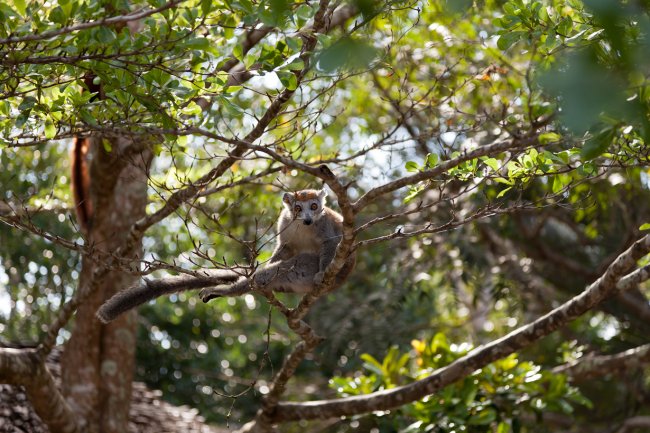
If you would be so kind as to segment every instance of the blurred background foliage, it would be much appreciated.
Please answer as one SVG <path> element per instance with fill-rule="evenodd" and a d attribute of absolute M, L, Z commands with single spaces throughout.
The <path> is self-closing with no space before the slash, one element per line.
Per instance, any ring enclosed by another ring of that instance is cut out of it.
<path fill-rule="evenodd" d="M 359 197 L 370 187 L 438 163 L 470 148 L 542 130 L 540 148 L 511 160 L 508 155 L 467 162 L 437 180 L 413 186 L 370 205 L 360 225 L 392 208 L 403 209 L 436 200 L 439 205 L 367 229 L 364 239 L 433 226 L 491 207 L 491 215 L 429 234 L 374 244 L 360 251 L 355 272 L 341 289 L 321 300 L 307 319 L 326 340 L 300 369 L 289 393 L 303 400 L 364 393 L 410 381 L 539 316 L 583 290 L 638 235 L 650 212 L 648 175 L 650 26 L 648 1 L 589 0 L 373 2 L 358 0 L 359 19 L 337 33 L 320 37 L 314 70 L 265 139 L 285 154 L 306 162 L 346 156 L 377 143 L 384 143 L 366 156 L 337 164 L 337 173 L 352 183 L 350 194 Z M 135 46 L 143 62 L 164 62 L 168 67 L 133 76 L 100 61 L 83 64 L 98 75 L 109 97 L 99 104 L 82 92 L 73 65 L 57 64 L 2 72 L 0 199 L 43 209 L 32 216 L 33 224 L 46 232 L 79 242 L 70 209 L 68 141 L 57 125 L 82 122 L 143 133 L 149 126 L 172 130 L 179 118 L 216 133 L 246 130 L 265 109 L 266 97 L 293 86 L 302 40 L 294 33 L 313 17 L 315 3 L 234 0 L 227 2 L 192 2 L 179 12 L 165 11 L 168 27 L 145 21 L 145 29 L 134 36 L 99 27 L 68 40 L 63 48 L 43 42 L 42 50 L 63 50 L 73 55 L 94 44 L 116 52 Z M 619 425 L 632 415 L 650 415 L 649 369 L 572 384 L 547 370 L 588 353 L 615 353 L 650 341 L 650 310 L 647 287 L 618 296 L 524 352 L 491 365 L 429 399 L 390 413 L 375 414 L 322 426 L 323 431 L 469 431 L 569 431 L 572 422 L 595 428 Z M 247 419 L 296 338 L 263 298 L 250 295 L 203 304 L 191 292 L 160 299 L 140 309 L 137 378 L 162 391 L 168 401 L 197 407 L 208 420 L 221 424 Z M 148 231 L 144 240 L 145 260 L 172 262 L 188 268 L 268 259 L 282 190 L 319 187 L 313 179 L 286 169 L 200 199 Z M 49 241 L 0 224 L 0 330 L 3 343 L 33 344 L 56 308 L 73 293 L 79 270 L 79 254 Z M 150 181 L 150 211 L 157 209 L 171 192 L 208 171 L 212 157 L 223 155 L 223 145 L 214 140 L 169 134 L 157 150 Z M 0 6 L 3 37 L 19 30 L 19 15 L 33 14 L 33 31 L 44 31 L 50 24 L 92 20 L 105 12 L 100 2 L 62 2 L 35 7 L 36 2 L 13 2 Z M 245 86 L 226 86 L 224 77 L 212 71 L 231 54 L 258 71 Z M 238 27 L 254 23 L 277 26 L 283 30 L 246 53 L 239 49 Z M 236 164 L 229 176 L 235 181 L 267 167 L 252 158 Z M 218 103 L 202 116 L 191 99 L 207 88 Z M 37 99 L 16 84 L 16 77 L 29 77 L 44 89 Z M 16 148 L 16 129 L 44 143 Z M 191 86 L 167 71 L 194 72 Z M 557 413 L 554 425 L 541 418 L 547 412 Z M 213 17 L 197 26 L 199 16 Z"/>

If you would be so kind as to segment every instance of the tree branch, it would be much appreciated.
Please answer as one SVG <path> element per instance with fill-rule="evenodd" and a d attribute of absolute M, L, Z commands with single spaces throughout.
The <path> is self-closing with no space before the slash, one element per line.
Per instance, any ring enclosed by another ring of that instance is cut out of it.
<path fill-rule="evenodd" d="M 585 289 L 582 293 L 528 325 L 523 326 L 507 335 L 486 345 L 479 347 L 445 367 L 439 369 L 430 376 L 407 385 L 366 395 L 330 400 L 301 403 L 285 402 L 279 404 L 273 415 L 273 422 L 297 420 L 321 419 L 360 414 L 380 410 L 388 410 L 420 399 L 435 392 L 486 365 L 528 346 L 588 311 L 607 297 L 619 291 L 631 288 L 650 277 L 650 264 L 625 276 L 626 272 L 641 258 L 650 252 L 650 236 L 646 236 L 636 242 L 613 262 L 601 277 Z"/>
<path fill-rule="evenodd" d="M 619 374 L 631 371 L 644 366 L 650 361 L 650 344 L 646 344 L 612 355 L 588 355 L 570 363 L 554 367 L 552 373 L 566 374 L 574 381 L 581 381 L 590 379 L 594 377 L 603 376 L 611 374 Z"/>
<path fill-rule="evenodd" d="M 466 151 L 456 158 L 441 162 L 436 166 L 431 169 L 422 171 L 418 173 L 395 180 L 370 190 L 361 197 L 353 204 L 355 212 L 358 212 L 374 200 L 383 195 L 409 185 L 412 185 L 441 175 L 450 169 L 464 162 L 487 155 L 492 155 L 513 149 L 517 149 L 539 144 L 537 134 L 523 138 L 514 138 L 510 140 L 485 145 L 471 151 Z"/>
<path fill-rule="evenodd" d="M 35 349 L 22 349 L 0 348 L 0 380 L 10 384 L 23 386 L 37 414 L 49 428 L 52 433 L 78 433 L 82 432 L 81 426 L 76 422 L 80 419 L 75 415 L 58 389 L 54 379 L 44 362 L 45 356 Z"/>
<path fill-rule="evenodd" d="M 252 130 L 242 139 L 230 139 L 220 136 L 214 138 L 235 146 L 219 164 L 198 180 L 185 188 L 177 191 L 172 194 L 161 209 L 137 222 L 131 230 L 131 242 L 139 239 L 148 228 L 165 218 L 172 213 L 185 202 L 201 193 L 213 181 L 219 177 L 238 160 L 249 147 L 255 141 L 265 132 L 267 127 L 278 115 L 293 95 L 298 87 L 293 90 L 285 89 L 272 103 L 265 113 Z M 309 61 L 318 40 L 314 37 L 309 37 L 305 35 L 306 41 L 303 46 L 300 57 L 305 63 L 304 69 L 297 73 L 297 81 L 299 85 L 311 67 Z M 324 12 L 314 17 L 314 22 L 308 35 L 333 28 L 334 20 L 326 20 Z M 338 14 L 336 23 L 342 22 L 354 13 L 355 9 L 346 8 Z M 200 129 L 190 129 L 195 133 L 201 133 Z"/>
<path fill-rule="evenodd" d="M 101 26 L 108 26 L 120 23 L 124 23 L 136 21 L 162 11 L 172 8 L 187 0 L 174 0 L 154 9 L 142 9 L 138 11 L 123 15 L 111 17 L 61 28 L 61 29 L 23 36 L 0 39 L 0 45 L 36 41 L 52 38 L 60 35 Z"/>
<path fill-rule="evenodd" d="M 644 429 L 641 431 L 648 431 L 650 428 L 650 416 L 636 416 L 627 419 L 623 424 L 620 429 L 615 432 L 618 433 L 625 433 L 634 431 L 638 429 Z"/>

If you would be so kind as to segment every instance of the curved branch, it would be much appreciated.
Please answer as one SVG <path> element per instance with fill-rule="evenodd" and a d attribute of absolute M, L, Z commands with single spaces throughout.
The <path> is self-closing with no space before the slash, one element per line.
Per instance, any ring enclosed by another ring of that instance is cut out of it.
<path fill-rule="evenodd" d="M 573 362 L 555 367 L 552 371 L 554 373 L 565 374 L 569 376 L 572 381 L 579 381 L 601 376 L 629 371 L 645 365 L 650 361 L 650 343 L 615 354 L 595 356 L 593 355 L 588 355 Z"/>
<path fill-rule="evenodd" d="M 430 376 L 407 385 L 362 396 L 356 396 L 339 399 L 301 403 L 285 402 L 279 404 L 272 416 L 273 422 L 279 422 L 297 420 L 322 419 L 343 416 L 348 416 L 380 410 L 388 410 L 420 399 L 435 392 L 486 365 L 528 346 L 588 311 L 607 297 L 617 292 L 631 288 L 650 277 L 650 264 L 627 275 L 624 274 L 635 265 L 638 260 L 650 252 L 650 236 L 646 236 L 636 242 L 613 262 L 601 277 L 589 286 L 580 294 L 530 324 L 521 327 L 507 335 L 486 345 L 479 347 L 445 367 L 439 369 Z"/>
<path fill-rule="evenodd" d="M 10 384 L 23 386 L 37 414 L 49 428 L 52 433 L 80 433 L 82 429 L 78 423 L 79 417 L 75 415 L 56 385 L 54 378 L 45 364 L 43 355 L 36 349 L 22 349 L 0 348 L 0 380 Z"/>
<path fill-rule="evenodd" d="M 539 144 L 537 134 L 523 138 L 515 138 L 511 140 L 503 141 L 481 146 L 471 151 L 465 151 L 460 156 L 442 162 L 430 169 L 392 181 L 372 189 L 359 198 L 354 204 L 355 211 L 358 212 L 370 203 L 382 195 L 386 194 L 406 186 L 415 184 L 441 175 L 450 169 L 464 162 L 484 156 L 498 154 L 513 149 L 519 149 L 534 145 Z"/>

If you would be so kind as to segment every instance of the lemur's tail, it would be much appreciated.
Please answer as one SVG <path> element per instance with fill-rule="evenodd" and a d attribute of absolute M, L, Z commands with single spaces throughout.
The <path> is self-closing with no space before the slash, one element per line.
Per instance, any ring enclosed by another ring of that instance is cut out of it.
<path fill-rule="evenodd" d="M 88 234 L 93 218 L 93 207 L 91 202 L 89 157 L 91 153 L 92 142 L 92 138 L 86 135 L 84 136 L 75 135 L 73 139 L 73 144 L 71 154 L 71 180 L 70 184 L 72 189 L 77 220 L 79 227 L 84 234 Z M 103 99 L 103 92 L 101 84 L 95 82 L 96 75 L 88 72 L 83 78 L 84 86 L 81 92 L 91 92 L 90 102 Z"/>
<path fill-rule="evenodd" d="M 236 281 L 239 278 L 240 274 L 234 271 L 225 270 L 221 271 L 213 271 L 208 275 L 204 277 L 199 277 L 187 275 L 170 277 L 159 280 L 148 280 L 144 279 L 142 283 L 128 288 L 117 293 L 103 304 L 98 310 L 96 314 L 100 321 L 104 323 L 108 323 L 123 313 L 144 303 L 166 294 L 195 289 L 203 288 Z"/>

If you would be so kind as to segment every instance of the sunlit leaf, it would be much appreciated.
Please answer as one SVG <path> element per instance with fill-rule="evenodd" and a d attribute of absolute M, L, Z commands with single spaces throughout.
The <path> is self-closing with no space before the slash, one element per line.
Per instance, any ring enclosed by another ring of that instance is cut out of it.
<path fill-rule="evenodd" d="M 405 163 L 405 168 L 407 172 L 416 172 L 420 170 L 420 166 L 415 162 L 413 161 L 409 161 Z"/>
<path fill-rule="evenodd" d="M 44 133 L 46 138 L 51 139 L 55 137 L 56 135 L 56 128 L 53 122 L 49 119 L 48 118 L 45 122 L 44 129 Z"/>

